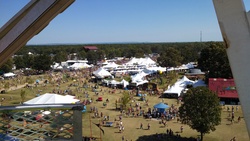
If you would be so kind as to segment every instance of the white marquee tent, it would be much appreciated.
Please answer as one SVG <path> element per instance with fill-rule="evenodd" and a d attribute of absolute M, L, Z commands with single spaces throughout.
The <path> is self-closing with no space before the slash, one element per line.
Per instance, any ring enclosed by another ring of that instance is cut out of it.
<path fill-rule="evenodd" d="M 102 67 L 105 69 L 114 69 L 118 67 L 119 65 L 113 62 L 109 63 L 106 65 Z"/>
<path fill-rule="evenodd" d="M 180 93 L 185 89 L 183 87 L 179 87 L 181 86 L 174 84 L 176 85 L 171 86 L 168 90 L 164 91 L 163 94 L 173 95 L 177 95 L 178 97 L 182 94 Z"/>
<path fill-rule="evenodd" d="M 124 64 L 127 65 L 146 65 L 147 66 L 152 65 L 156 65 L 156 62 L 151 59 L 152 58 L 147 57 L 145 58 L 133 58 L 128 62 Z"/>
<path fill-rule="evenodd" d="M 100 68 L 92 73 L 94 74 L 94 75 L 99 78 L 102 78 L 107 77 L 112 75 L 107 71 L 101 67 L 102 68 Z"/>
<path fill-rule="evenodd" d="M 48 93 L 41 95 L 38 97 L 36 97 L 28 101 L 24 102 L 24 104 L 70 104 L 79 102 L 81 100 L 75 99 L 75 97 L 70 95 L 66 95 L 66 96 L 56 94 Z"/>
<path fill-rule="evenodd" d="M 91 67 L 91 66 L 85 63 L 75 63 L 72 65 L 68 67 L 71 69 L 77 70 L 80 69 L 87 68 Z"/>
<path fill-rule="evenodd" d="M 183 76 L 182 79 L 178 80 L 175 84 L 180 86 L 184 88 L 188 85 L 191 85 L 195 82 L 189 79 L 185 76 Z"/>
<path fill-rule="evenodd" d="M 187 85 L 191 85 L 195 82 L 191 80 L 190 80 L 185 76 L 184 76 L 180 79 L 172 86 L 165 91 L 164 90 L 163 94 L 168 95 L 176 95 L 176 97 L 179 97 L 181 95 L 182 91 L 183 91 L 185 90 Z"/>

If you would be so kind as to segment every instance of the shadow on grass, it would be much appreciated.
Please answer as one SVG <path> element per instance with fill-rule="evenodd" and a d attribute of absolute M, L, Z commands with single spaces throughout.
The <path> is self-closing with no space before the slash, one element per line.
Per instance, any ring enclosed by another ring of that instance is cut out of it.
<path fill-rule="evenodd" d="M 196 139 L 191 137 L 190 138 L 184 137 L 179 136 L 181 135 L 169 135 L 162 133 L 161 134 L 157 134 L 147 135 L 141 136 L 135 141 L 154 141 L 152 140 L 159 141 L 167 141 L 165 140 L 170 141 L 196 141 Z"/>

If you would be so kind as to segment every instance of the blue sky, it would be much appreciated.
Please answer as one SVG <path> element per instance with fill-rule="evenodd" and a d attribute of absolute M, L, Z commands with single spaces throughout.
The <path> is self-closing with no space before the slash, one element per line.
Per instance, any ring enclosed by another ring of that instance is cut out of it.
<path fill-rule="evenodd" d="M 28 42 L 28 44 L 58 44 L 99 43 L 122 42 L 192 42 L 200 41 L 200 33 L 202 30 L 202 41 L 222 41 L 222 37 L 220 31 L 212 0 L 76 0 L 71 6 L 53 20 L 50 23 L 46 28 Z M 2 26 L 27 3 L 30 1 L 28 0 L 0 0 L 0 26 Z M 250 0 L 245 0 L 245 5 L 250 6 Z"/>

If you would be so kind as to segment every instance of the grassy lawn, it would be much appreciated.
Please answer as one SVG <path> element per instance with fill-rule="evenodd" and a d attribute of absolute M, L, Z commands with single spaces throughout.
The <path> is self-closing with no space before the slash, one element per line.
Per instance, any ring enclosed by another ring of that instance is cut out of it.
<path fill-rule="evenodd" d="M 83 73 L 78 77 L 70 78 L 66 81 L 57 86 L 53 78 L 51 82 L 45 86 L 40 83 L 37 87 L 29 88 L 22 88 L 14 90 L 14 87 L 11 87 L 9 91 L 5 94 L 1 94 L 0 98 L 5 98 L 4 102 L 2 102 L 2 105 L 16 105 L 20 103 L 21 99 L 20 94 L 21 90 L 25 90 L 26 94 L 25 101 L 34 98 L 38 93 L 43 94 L 49 92 L 68 89 L 72 90 L 72 93 L 76 95 L 76 97 L 82 100 L 86 99 L 83 93 L 86 91 L 93 100 L 93 104 L 87 105 L 87 112 L 83 114 L 83 136 L 91 136 L 95 137 L 100 138 L 104 141 L 114 141 L 121 140 L 123 135 L 128 141 L 133 140 L 143 141 L 160 140 L 166 140 L 166 139 L 175 141 L 184 140 L 188 140 L 188 138 L 198 138 L 199 133 L 194 130 L 190 129 L 190 127 L 177 122 L 176 119 L 167 122 L 167 126 L 165 127 L 161 124 L 159 124 L 159 120 L 155 119 L 150 120 L 142 117 L 131 117 L 123 116 L 122 121 L 125 128 L 124 132 L 120 133 L 118 128 L 117 128 L 114 123 L 114 127 L 102 127 L 104 130 L 104 134 L 102 134 L 97 126 L 92 123 L 100 123 L 102 118 L 93 118 L 94 114 L 90 112 L 90 107 L 97 107 L 99 113 L 101 112 L 105 115 L 110 117 L 110 121 L 116 122 L 114 121 L 121 115 L 120 111 L 115 109 L 115 101 L 122 97 L 123 93 L 128 92 L 123 90 L 118 89 L 115 93 L 109 93 L 110 88 L 100 86 L 98 89 L 99 93 L 99 96 L 102 96 L 104 100 L 109 99 L 109 102 L 106 107 L 103 107 L 103 102 L 98 102 L 94 100 L 98 98 L 95 94 L 90 87 L 86 89 L 82 87 L 81 80 L 85 80 Z M 217 126 L 215 131 L 209 134 L 205 134 L 204 139 L 206 141 L 228 141 L 235 136 L 239 141 L 244 141 L 249 140 L 245 122 L 243 118 L 239 123 L 236 121 L 232 124 L 228 119 L 229 114 L 226 110 L 226 108 L 223 108 L 222 113 L 222 118 L 221 125 Z M 139 97 L 134 97 L 134 102 L 130 104 L 134 106 L 136 102 L 139 102 L 142 107 L 142 109 L 147 110 L 148 108 L 152 108 L 156 104 L 163 101 L 171 105 L 179 106 L 175 99 L 162 99 L 155 95 L 151 96 L 148 95 L 146 98 L 150 101 L 148 107 L 143 101 L 139 101 Z M 180 134 L 180 138 L 174 137 L 170 137 L 165 134 L 167 129 L 171 129 L 175 134 Z M 49 76 L 32 76 L 33 81 L 37 79 L 43 80 L 49 78 Z M 150 130 L 143 129 L 139 129 L 141 122 L 146 129 L 148 122 L 151 126 Z M 242 113 L 240 106 L 239 109 L 235 114 L 236 119 L 239 116 L 243 117 Z M 5 80 L 5 82 L 1 82 L 1 85 L 7 81 L 11 83 L 17 83 L 17 80 Z M 183 133 L 179 133 L 181 125 L 185 128 Z M 22 78 L 23 81 L 20 85 L 25 83 L 25 78 Z M 88 83 L 89 86 L 93 86 L 96 84 Z M 76 84 L 76 86 L 68 86 L 71 84 Z"/>

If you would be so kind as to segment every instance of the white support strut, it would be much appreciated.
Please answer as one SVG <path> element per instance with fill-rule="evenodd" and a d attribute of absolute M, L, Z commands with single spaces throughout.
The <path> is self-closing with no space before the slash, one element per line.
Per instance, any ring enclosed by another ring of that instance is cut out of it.
<path fill-rule="evenodd" d="M 227 54 L 236 85 L 237 91 L 239 95 L 239 99 L 242 106 L 243 113 L 247 126 L 248 132 L 249 137 L 250 135 L 250 82 L 249 84 L 250 77 L 249 72 L 250 74 L 250 62 L 249 64 L 250 58 L 250 27 L 249 23 L 250 13 L 245 10 L 244 2 L 241 0 L 213 0 L 214 5 L 222 35 L 227 49 Z"/>
<path fill-rule="evenodd" d="M 32 0 L 24 7 L 11 19 L 2 27 L 0 29 L 0 66 L 17 51 L 27 43 L 31 38 L 37 34 L 48 25 L 50 21 L 63 11 L 75 1 L 76 0 Z"/>

